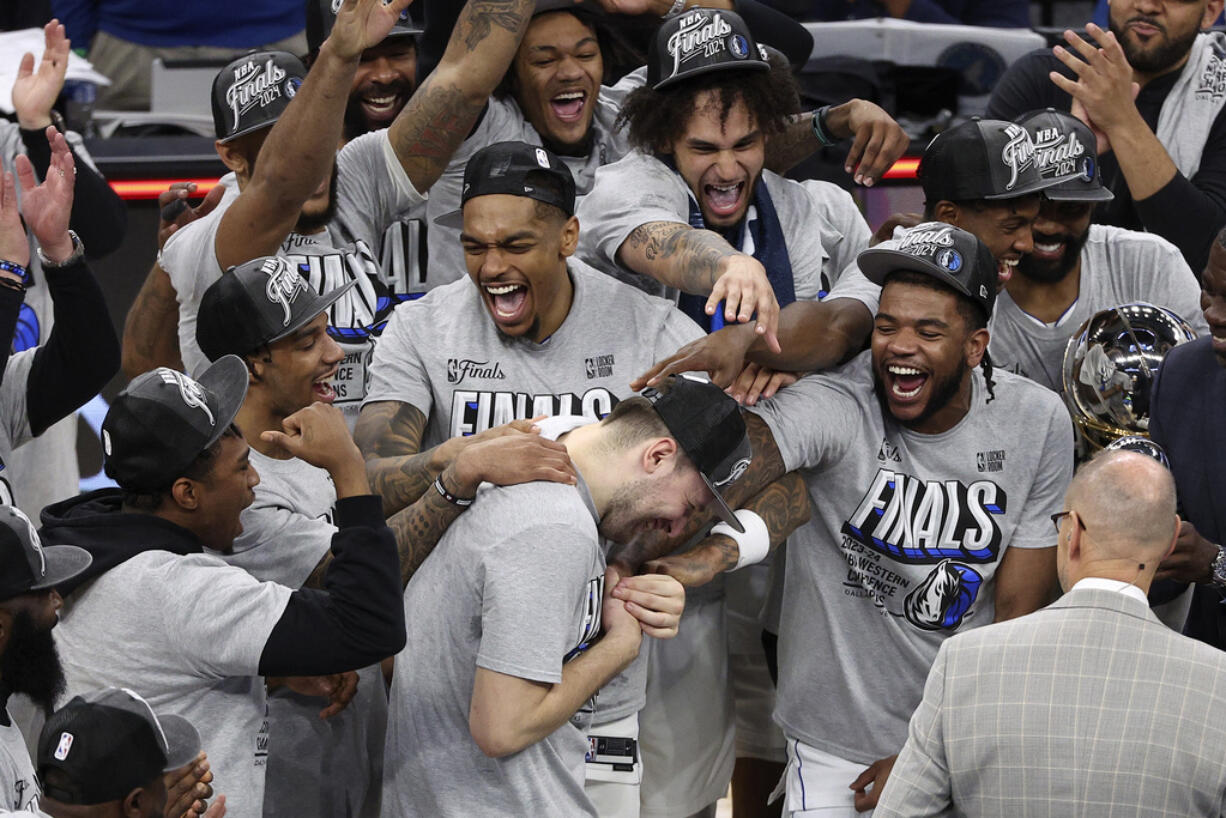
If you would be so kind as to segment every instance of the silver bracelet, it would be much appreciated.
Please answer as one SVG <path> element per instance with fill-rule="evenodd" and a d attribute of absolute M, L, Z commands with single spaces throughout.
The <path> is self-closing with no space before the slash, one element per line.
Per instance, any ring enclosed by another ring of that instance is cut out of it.
<path fill-rule="evenodd" d="M 40 245 L 37 253 L 40 261 L 44 269 L 55 269 L 69 266 L 80 261 L 84 254 L 83 245 L 79 237 L 76 232 L 70 229 L 68 233 L 72 241 L 73 249 L 69 257 L 61 261 L 55 261 L 48 258 L 44 253 Z"/>
<path fill-rule="evenodd" d="M 1211 565 L 1211 573 L 1210 584 L 1222 589 L 1226 589 L 1226 548 L 1218 545 L 1218 553 Z"/>

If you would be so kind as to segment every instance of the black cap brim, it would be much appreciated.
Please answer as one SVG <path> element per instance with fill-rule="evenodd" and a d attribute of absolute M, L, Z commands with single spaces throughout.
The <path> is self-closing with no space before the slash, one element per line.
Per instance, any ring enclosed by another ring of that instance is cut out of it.
<path fill-rule="evenodd" d="M 718 488 L 708 476 L 700 472 L 701 477 L 713 496 L 714 500 L 714 505 L 713 509 L 717 516 L 739 533 L 744 533 L 744 526 L 736 517 L 734 512 L 723 498 Z"/>
<path fill-rule="evenodd" d="M 893 272 L 906 271 L 922 273 L 936 278 L 972 300 L 978 300 L 968 290 L 964 283 L 955 278 L 939 266 L 925 259 L 903 251 L 881 248 L 871 248 L 871 252 L 867 251 L 862 252 L 856 261 L 865 278 L 882 287 L 887 277 Z"/>
<path fill-rule="evenodd" d="M 216 427 L 203 447 L 202 451 L 210 447 L 218 441 L 231 425 L 244 401 L 248 385 L 248 370 L 242 359 L 234 355 L 224 355 L 206 369 L 196 379 L 199 384 L 215 394 L 218 400 Z"/>
<path fill-rule="evenodd" d="M 990 200 L 994 201 L 1003 200 L 1007 200 L 1021 197 L 1046 191 L 1056 185 L 1061 184 L 1061 180 L 1051 179 L 1041 179 L 1026 185 L 1024 185 L 1004 193 L 992 194 L 983 196 L 983 200 Z"/>
<path fill-rule="evenodd" d="M 293 322 L 274 337 L 269 339 L 268 343 L 276 342 L 289 336 L 315 319 L 321 313 L 326 311 L 337 301 L 356 285 L 357 279 L 351 279 L 342 285 L 329 291 L 321 296 L 315 295 L 312 309 L 304 310 L 298 321 Z"/>
<path fill-rule="evenodd" d="M 157 713 L 157 719 L 167 742 L 167 762 L 163 772 L 170 772 L 186 765 L 194 760 L 199 754 L 202 748 L 200 736 L 195 727 L 186 719 L 176 715 Z"/>
<path fill-rule="evenodd" d="M 39 591 L 51 589 L 64 582 L 77 576 L 87 569 L 92 562 L 92 556 L 82 548 L 71 545 L 42 546 L 42 550 L 46 573 L 42 581 L 30 587 L 27 591 Z"/>
<path fill-rule="evenodd" d="M 437 217 L 433 220 L 435 224 L 441 227 L 458 230 L 462 229 L 463 225 L 463 214 L 462 207 L 443 214 Z"/>
<path fill-rule="evenodd" d="M 742 61 L 733 61 L 714 63 L 683 71 L 659 81 L 653 86 L 653 90 L 660 91 L 682 82 L 711 73 L 726 71 L 768 71 L 772 69 L 767 61 L 746 59 Z"/>
<path fill-rule="evenodd" d="M 1044 190 L 1044 196 L 1048 199 L 1054 201 L 1085 202 L 1102 202 L 1111 201 L 1115 198 L 1113 193 L 1104 187 L 1082 190 L 1060 189 L 1058 186 Z"/>
<path fill-rule="evenodd" d="M 713 469 L 711 475 L 700 472 L 704 482 L 711 491 L 715 499 L 715 512 L 721 519 L 739 533 L 744 533 L 744 528 L 724 499 L 721 492 L 721 486 L 726 487 L 735 482 L 744 472 L 752 461 L 752 447 L 747 435 L 737 444 L 736 448 Z"/>

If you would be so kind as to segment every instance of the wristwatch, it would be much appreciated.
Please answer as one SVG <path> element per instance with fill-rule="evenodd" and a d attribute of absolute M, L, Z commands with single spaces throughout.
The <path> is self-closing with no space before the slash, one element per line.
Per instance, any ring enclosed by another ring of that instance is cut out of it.
<path fill-rule="evenodd" d="M 1211 574 L 1210 583 L 1214 586 L 1220 589 L 1226 589 L 1226 548 L 1219 545 L 1217 555 L 1211 565 Z"/>
<path fill-rule="evenodd" d="M 73 250 L 69 257 L 61 261 L 55 261 L 48 258 L 44 253 L 40 245 L 38 251 L 38 256 L 44 269 L 56 269 L 70 266 L 80 261 L 84 254 L 83 244 L 76 232 L 70 229 L 68 232 L 73 244 Z"/>

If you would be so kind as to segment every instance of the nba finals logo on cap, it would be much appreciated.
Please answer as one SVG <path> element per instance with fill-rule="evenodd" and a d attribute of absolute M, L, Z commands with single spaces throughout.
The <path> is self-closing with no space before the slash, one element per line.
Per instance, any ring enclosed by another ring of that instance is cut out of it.
<path fill-rule="evenodd" d="M 739 34 L 725 39 L 732 31 L 732 26 L 717 13 L 709 17 L 705 11 L 696 11 L 686 15 L 681 19 L 678 29 L 669 38 L 667 45 L 667 52 L 673 59 L 672 74 L 676 75 L 684 63 L 697 57 L 710 58 L 728 49 L 731 42 L 731 53 L 742 58 L 748 55 L 748 43 Z"/>
<path fill-rule="evenodd" d="M 281 306 L 283 314 L 282 327 L 289 326 L 291 319 L 291 306 L 301 292 L 305 292 L 307 288 L 305 280 L 282 257 L 271 257 L 264 262 L 261 270 L 268 278 L 265 291 L 270 302 Z"/>
<path fill-rule="evenodd" d="M 270 57 L 261 65 L 257 65 L 254 61 L 250 60 L 234 69 L 234 80 L 226 92 L 226 101 L 234 117 L 234 127 L 238 128 L 241 117 L 253 108 L 267 106 L 282 96 L 281 81 L 286 78 L 286 72 L 275 64 L 274 59 Z"/>
<path fill-rule="evenodd" d="M 163 382 L 177 387 L 183 401 L 188 407 L 201 410 L 207 417 L 210 426 L 215 426 L 216 422 L 212 412 L 207 404 L 204 390 L 196 381 L 180 372 L 164 367 L 160 367 L 156 371 Z"/>
<path fill-rule="evenodd" d="M 913 255 L 931 257 L 953 246 L 954 242 L 952 225 L 936 225 L 934 226 L 913 228 L 903 236 L 898 247 L 899 251 Z M 950 250 L 953 256 L 947 257 L 946 261 L 953 262 L 955 257 L 959 267 L 961 263 L 961 257 L 955 252 Z M 938 256 L 937 263 L 946 266 Z"/>
<path fill-rule="evenodd" d="M 1078 160 L 1087 152 L 1074 129 L 1064 134 L 1059 128 L 1050 127 L 1037 130 L 1034 140 L 1034 159 L 1036 166 L 1044 177 L 1064 177 L 1078 174 Z M 1083 167 L 1088 164 L 1089 169 L 1087 178 L 1093 178 L 1093 163 L 1082 163 Z"/>
<path fill-rule="evenodd" d="M 1034 160 L 1035 149 L 1034 144 L 1025 130 L 1016 124 L 1011 123 L 1006 126 L 1005 131 L 1008 141 L 1002 150 L 1001 161 L 1010 169 L 1011 175 L 1004 189 L 1011 190 L 1016 186 L 1020 173 L 1028 168 Z"/>

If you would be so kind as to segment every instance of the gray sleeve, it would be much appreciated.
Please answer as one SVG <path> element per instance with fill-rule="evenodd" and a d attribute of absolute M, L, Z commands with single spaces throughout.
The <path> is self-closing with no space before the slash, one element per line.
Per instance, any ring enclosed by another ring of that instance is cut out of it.
<path fill-rule="evenodd" d="M 879 307 L 881 288 L 867 279 L 860 270 L 854 259 L 843 271 L 827 296 L 826 301 L 842 298 L 858 301 L 866 307 L 871 315 L 875 316 Z"/>
<path fill-rule="evenodd" d="M 851 194 L 834 184 L 813 180 L 802 183 L 816 202 L 822 219 L 837 233 L 826 242 L 825 249 L 829 257 L 829 263 L 832 274 L 832 285 L 836 285 L 849 265 L 854 265 L 857 255 L 869 246 L 872 235 L 870 228 Z"/>
<path fill-rule="evenodd" d="M 1033 403 L 1047 409 L 1046 431 L 1041 454 L 1037 461 L 1038 469 L 1024 503 L 1020 520 L 1008 543 L 1008 547 L 1029 548 L 1045 548 L 1054 546 L 1054 534 L 1051 528 L 1050 515 L 1061 510 L 1065 494 L 1072 477 L 1074 448 L 1073 429 L 1066 409 L 1055 394 L 1041 387 L 1033 391 L 1043 398 Z M 1017 421 L 1025 427 L 1037 429 L 1042 420 L 1036 417 L 1032 425 L 1020 417 Z"/>
<path fill-rule="evenodd" d="M 405 172 L 391 144 L 387 128 L 360 136 L 347 143 L 337 156 L 337 216 L 353 234 L 353 238 L 363 240 L 370 248 L 378 248 L 386 228 L 398 216 L 426 199 L 415 188 Z"/>
<path fill-rule="evenodd" d="M 654 222 L 675 222 L 688 225 L 688 197 L 684 185 L 658 163 L 633 155 L 618 162 L 598 168 L 592 191 L 582 199 L 576 213 L 580 223 L 580 238 L 578 252 L 580 259 L 605 272 L 617 267 L 617 252 L 633 230 L 644 224 Z"/>
<path fill-rule="evenodd" d="M 257 486 L 255 502 L 241 513 L 242 533 L 235 539 L 233 552 L 225 557 L 227 563 L 242 568 L 259 580 L 278 583 L 294 589 L 301 588 L 320 562 L 331 549 L 332 536 L 338 529 L 326 520 L 309 517 L 297 511 L 283 498 L 263 492 Z"/>
<path fill-rule="evenodd" d="M 945 690 L 945 671 L 949 642 L 941 645 L 926 682 L 922 700 L 910 719 L 907 740 L 896 761 L 874 815 L 892 818 L 947 815 L 951 805 L 952 793 L 950 774 L 944 745 L 942 708 Z"/>
<path fill-rule="evenodd" d="M 578 629 L 575 617 L 580 591 L 594 578 L 587 575 L 592 563 L 592 546 L 581 531 L 569 526 L 550 524 L 523 527 L 488 551 L 485 558 L 480 640 L 477 661 L 479 667 L 533 681 L 554 684 L 561 682 L 564 655 L 574 647 Z"/>
<path fill-rule="evenodd" d="M 200 349 L 196 337 L 197 315 L 204 291 L 224 273 L 217 260 L 215 243 L 221 220 L 220 210 L 229 206 L 224 201 L 210 216 L 188 225 L 171 236 L 158 258 L 158 262 L 170 279 L 178 305 L 178 334 L 181 356 L 186 372 L 194 376 L 209 363 Z"/>
<path fill-rule="evenodd" d="M 600 95 L 620 108 L 625 99 L 631 92 L 644 85 L 646 81 L 647 67 L 641 66 L 623 77 L 612 86 L 601 86 Z"/>
<path fill-rule="evenodd" d="M 242 569 L 223 564 L 210 557 L 184 557 L 169 561 L 160 572 L 152 572 L 143 593 L 159 596 L 156 609 L 162 612 L 165 631 L 171 643 L 178 645 L 181 667 L 194 675 L 206 678 L 220 678 L 258 675 L 261 656 L 269 636 L 282 615 L 293 591 L 288 587 L 258 580 Z"/>
<path fill-rule="evenodd" d="M 1210 331 L 1200 304 L 1201 291 L 1196 274 L 1191 270 L 1179 248 L 1163 240 L 1159 250 L 1161 258 L 1152 271 L 1160 283 L 1153 295 L 1147 297 L 1172 310 L 1190 324 L 1198 336 L 1208 335 Z"/>
<path fill-rule="evenodd" d="M 364 405 L 379 401 L 397 401 L 414 405 L 428 418 L 433 406 L 433 393 L 429 374 L 419 353 L 415 322 L 425 322 L 426 327 L 432 325 L 431 309 L 436 301 L 428 296 L 419 300 L 406 302 L 397 307 L 374 348 Z"/>
<path fill-rule="evenodd" d="M 846 448 L 854 433 L 852 426 L 860 422 L 861 411 L 852 397 L 838 386 L 839 380 L 847 377 L 845 367 L 825 373 L 806 376 L 788 388 L 778 391 L 775 396 L 749 409 L 766 421 L 784 461 L 785 471 L 817 468 L 838 458 Z"/>
<path fill-rule="evenodd" d="M 2 385 L 0 383 L 0 419 L 13 449 L 34 438 L 28 416 L 27 393 L 27 382 L 38 346 L 10 356 L 5 366 Z"/>

